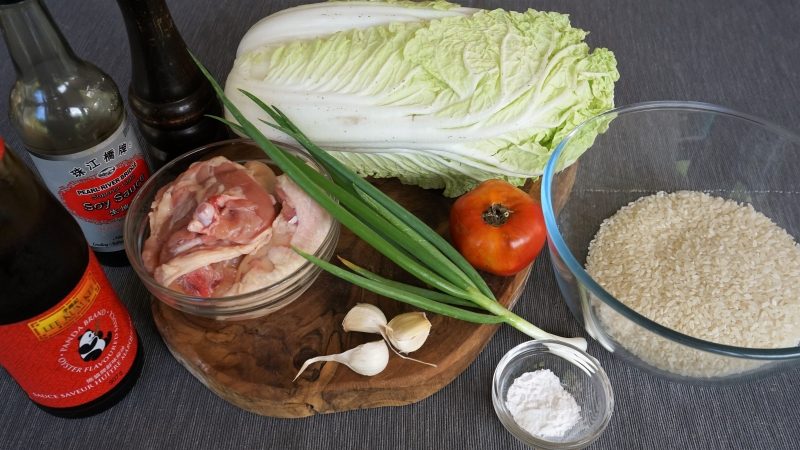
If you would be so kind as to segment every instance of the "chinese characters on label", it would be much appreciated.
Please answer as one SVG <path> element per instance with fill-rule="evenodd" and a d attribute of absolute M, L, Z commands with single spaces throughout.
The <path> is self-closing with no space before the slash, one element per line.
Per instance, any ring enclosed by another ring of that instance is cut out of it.
<path fill-rule="evenodd" d="M 117 156 L 121 157 L 127 153 L 128 149 L 128 142 L 121 142 L 114 148 L 106 150 L 102 155 L 102 161 L 105 163 L 110 163 L 114 161 Z M 92 158 L 84 163 L 86 170 L 80 167 L 74 167 L 68 173 L 75 178 L 80 178 L 87 175 L 87 171 L 92 171 L 98 168 L 100 165 L 97 161 L 98 158 Z"/>

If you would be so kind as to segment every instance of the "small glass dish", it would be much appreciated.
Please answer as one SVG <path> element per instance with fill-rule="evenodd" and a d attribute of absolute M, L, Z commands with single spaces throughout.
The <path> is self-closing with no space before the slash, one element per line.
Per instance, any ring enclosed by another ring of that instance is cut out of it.
<path fill-rule="evenodd" d="M 614 402 L 612 386 L 605 372 L 596 359 L 574 346 L 555 340 L 535 340 L 525 342 L 511 349 L 500 361 L 494 373 L 492 385 L 492 400 L 496 414 L 505 428 L 520 441 L 533 448 L 550 449 L 578 449 L 586 447 L 597 439 L 607 427 L 613 412 Z M 518 425 L 506 403 L 508 391 L 516 379 L 525 373 L 548 368 L 558 377 L 564 389 L 572 395 L 580 408 L 580 421 L 562 436 L 558 437 L 536 436 L 528 432 Z"/>
<path fill-rule="evenodd" d="M 313 283 L 321 272 L 322 268 L 307 261 L 298 269 L 282 280 L 252 292 L 243 294 L 216 298 L 195 297 L 168 288 L 158 283 L 145 268 L 142 259 L 142 247 L 150 232 L 148 215 L 158 190 L 184 172 L 194 162 L 207 160 L 216 156 L 224 156 L 232 161 L 241 162 L 255 160 L 267 163 L 278 175 L 282 172 L 255 143 L 246 139 L 235 139 L 210 144 L 187 153 L 168 163 L 151 176 L 140 189 L 131 204 L 127 214 L 124 229 L 125 250 L 132 267 L 150 293 L 160 301 L 180 311 L 193 315 L 220 320 L 245 320 L 264 316 L 286 306 L 301 296 Z M 331 226 L 321 245 L 314 254 L 324 260 L 330 260 L 337 246 L 340 232 L 340 223 L 333 219 Z M 294 147 L 276 143 L 281 148 L 304 160 L 312 167 L 327 176 L 327 172 L 304 153 Z"/>

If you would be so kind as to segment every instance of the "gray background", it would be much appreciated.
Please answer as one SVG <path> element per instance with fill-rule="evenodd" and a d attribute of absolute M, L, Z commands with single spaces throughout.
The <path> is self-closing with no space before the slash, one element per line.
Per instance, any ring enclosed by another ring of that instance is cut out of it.
<path fill-rule="evenodd" d="M 143 375 L 131 393 L 112 410 L 92 418 L 75 420 L 56 419 L 38 410 L 0 368 L 0 448 L 36 448 L 47 447 L 85 449 L 141 448 L 310 448 L 362 449 L 393 448 L 523 448 L 495 418 L 490 399 L 490 375 L 503 353 L 526 338 L 509 327 L 503 327 L 476 360 L 462 375 L 434 396 L 413 405 L 325 415 L 296 420 L 273 419 L 244 412 L 216 397 L 185 371 L 168 353 L 153 325 L 144 288 L 128 268 L 107 270 L 118 293 L 131 310 L 147 353 Z M 747 1 L 679 0 L 643 2 L 638 0 L 468 2 L 464 4 L 490 8 L 553 10 L 570 14 L 574 26 L 590 30 L 589 45 L 608 47 L 616 53 L 621 78 L 616 87 L 616 103 L 621 105 L 644 100 L 682 99 L 712 102 L 761 116 L 797 131 L 800 127 L 800 7 L 794 1 Z M 746 448 L 779 449 L 800 448 L 800 369 L 749 384 L 723 388 L 701 388 L 662 381 L 621 363 L 592 342 L 589 350 L 603 362 L 615 389 L 616 409 L 611 424 L 592 448 Z M 188 44 L 220 80 L 225 78 L 241 35 L 259 18 L 298 2 L 230 0 L 167 0 L 177 24 Z M 115 2 L 108 0 L 47 0 L 48 5 L 77 54 L 107 70 L 125 93 L 129 82 L 129 54 L 124 27 Z M 536 263 L 533 274 L 515 312 L 548 330 L 568 335 L 581 333 L 558 293 L 547 256 L 543 254 Z M 4 46 L 0 48 L 0 96 L 6 96 L 15 77 Z M 7 100 L 0 101 L 0 133 L 17 149 L 22 147 L 7 121 Z"/>

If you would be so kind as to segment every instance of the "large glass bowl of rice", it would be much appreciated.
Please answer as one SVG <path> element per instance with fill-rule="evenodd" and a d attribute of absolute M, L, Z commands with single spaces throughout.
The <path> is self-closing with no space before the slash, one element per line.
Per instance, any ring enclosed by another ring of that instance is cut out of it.
<path fill-rule="evenodd" d="M 800 364 L 800 175 L 800 136 L 764 120 L 714 105 L 692 102 L 649 102 L 622 107 L 586 121 L 564 138 L 545 168 L 542 185 L 542 202 L 548 234 L 548 246 L 558 285 L 571 311 L 591 336 L 612 353 L 648 372 L 674 380 L 705 384 L 718 384 L 752 379 Z"/>

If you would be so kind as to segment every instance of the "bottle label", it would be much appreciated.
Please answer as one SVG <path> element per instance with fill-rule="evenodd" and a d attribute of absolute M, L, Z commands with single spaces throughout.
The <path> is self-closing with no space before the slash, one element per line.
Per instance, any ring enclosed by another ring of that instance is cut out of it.
<path fill-rule="evenodd" d="M 0 326 L 0 363 L 34 402 L 46 407 L 65 408 L 79 406 L 96 399 L 112 390 L 130 370 L 138 350 L 138 343 L 131 318 L 113 290 L 94 255 L 90 250 L 87 269 L 76 287 L 56 306 L 33 318 L 12 324 Z"/>
<path fill-rule="evenodd" d="M 68 155 L 48 156 L 31 154 L 33 162 L 50 191 L 56 195 L 78 222 L 91 247 L 96 251 L 105 252 L 119 251 L 123 248 L 123 230 L 124 218 L 135 194 L 149 177 L 150 173 L 137 139 L 127 120 L 123 119 L 122 124 L 110 137 L 98 145 L 79 153 Z"/>

